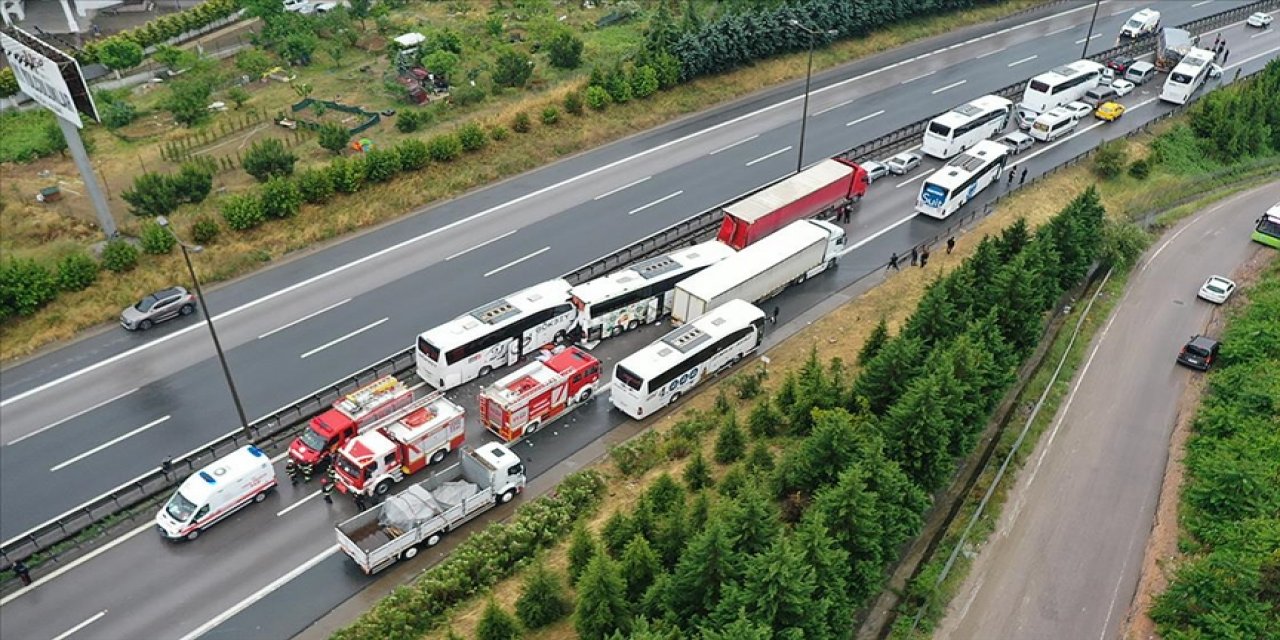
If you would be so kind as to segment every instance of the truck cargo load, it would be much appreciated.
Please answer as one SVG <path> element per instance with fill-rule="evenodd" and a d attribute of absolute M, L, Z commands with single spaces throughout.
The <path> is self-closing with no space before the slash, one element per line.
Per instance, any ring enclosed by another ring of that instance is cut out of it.
<path fill-rule="evenodd" d="M 672 313 L 673 324 L 680 324 L 703 315 L 725 302 L 736 298 L 755 303 L 773 296 L 792 284 L 800 282 L 833 266 L 845 244 L 845 233 L 839 226 L 820 220 L 800 220 L 728 258 L 677 284 Z"/>
<path fill-rule="evenodd" d="M 589 353 L 576 347 L 568 347 L 541 361 L 534 362 L 484 388 L 479 396 L 478 404 L 481 421 L 488 430 L 509 443 L 534 433 L 591 398 L 600 378 L 600 362 Z"/>
<path fill-rule="evenodd" d="M 1155 63 L 1159 70 L 1167 72 L 1179 63 L 1183 57 L 1195 47 L 1199 40 L 1198 36 L 1194 37 L 1187 31 L 1175 28 L 1165 28 L 1159 31 L 1157 41 Z"/>
<path fill-rule="evenodd" d="M 347 440 L 413 400 L 413 393 L 405 384 L 393 376 L 385 376 L 336 400 L 330 409 L 311 419 L 303 433 L 292 442 L 288 450 L 290 458 L 297 464 L 315 466 L 329 461 Z"/>
<path fill-rule="evenodd" d="M 840 207 L 853 205 L 865 194 L 868 183 L 866 171 L 856 164 L 843 160 L 827 159 L 803 171 L 723 208 L 724 217 L 717 238 L 721 242 L 740 250 L 795 221 L 832 212 Z"/>

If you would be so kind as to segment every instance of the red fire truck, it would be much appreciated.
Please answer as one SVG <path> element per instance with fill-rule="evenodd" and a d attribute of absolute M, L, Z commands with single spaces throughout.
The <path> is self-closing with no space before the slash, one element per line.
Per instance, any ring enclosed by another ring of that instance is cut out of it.
<path fill-rule="evenodd" d="M 569 347 L 541 361 L 532 363 L 498 381 L 481 392 L 478 401 L 481 420 L 485 427 L 508 443 L 516 441 L 535 432 L 589 399 L 599 381 L 601 367 L 599 361 L 589 353 L 576 347 Z"/>
<path fill-rule="evenodd" d="M 341 492 L 385 495 L 392 485 L 428 466 L 442 461 L 449 452 L 462 446 L 465 440 L 464 409 L 446 398 L 441 391 L 416 400 L 380 421 L 364 432 L 351 439 L 342 447 L 335 460 L 338 487 Z"/>
<path fill-rule="evenodd" d="M 289 456 L 297 465 L 313 469 L 329 461 L 345 442 L 384 417 L 409 404 L 413 398 L 412 391 L 402 382 L 393 376 L 386 376 L 341 397 L 333 403 L 332 408 L 313 418 L 300 436 L 293 441 L 289 448 Z"/>

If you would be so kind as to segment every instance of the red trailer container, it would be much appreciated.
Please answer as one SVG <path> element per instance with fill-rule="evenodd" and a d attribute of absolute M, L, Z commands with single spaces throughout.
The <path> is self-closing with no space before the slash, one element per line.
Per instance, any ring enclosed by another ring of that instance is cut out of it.
<path fill-rule="evenodd" d="M 837 159 L 828 159 L 724 208 L 724 218 L 717 239 L 735 249 L 740 250 L 794 221 L 829 212 L 858 201 L 865 194 L 868 184 L 866 171 L 854 163 Z"/>

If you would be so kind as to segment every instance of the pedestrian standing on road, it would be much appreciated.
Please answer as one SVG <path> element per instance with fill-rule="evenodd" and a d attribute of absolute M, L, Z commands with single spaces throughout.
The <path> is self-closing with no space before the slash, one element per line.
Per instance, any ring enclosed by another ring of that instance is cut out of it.
<path fill-rule="evenodd" d="M 777 324 L 778 317 L 780 313 L 780 308 L 776 304 L 772 310 L 771 323 L 775 325 Z"/>
<path fill-rule="evenodd" d="M 917 266 L 919 258 L 918 247 L 913 246 L 911 253 L 911 263 L 910 261 L 911 266 Z"/>
<path fill-rule="evenodd" d="M 366 510 L 367 506 L 366 507 L 365 499 L 363 494 L 359 492 L 353 492 L 353 498 L 358 511 L 362 512 Z"/>
<path fill-rule="evenodd" d="M 297 484 L 299 479 L 298 476 L 298 469 L 296 464 L 292 459 L 288 459 L 285 466 L 286 473 L 290 479 L 291 484 Z"/>
<path fill-rule="evenodd" d="M 1224 48 L 1223 52 L 1222 61 L 1225 65 L 1229 57 L 1229 49 Z"/>
<path fill-rule="evenodd" d="M 332 491 L 332 484 L 327 477 L 321 478 L 321 490 L 323 499 L 328 505 L 333 503 L 331 495 Z"/>
<path fill-rule="evenodd" d="M 1221 40 L 1221 34 L 1216 34 L 1215 36 L 1214 47 L 1216 48 L 1220 42 Z"/>
<path fill-rule="evenodd" d="M 20 560 L 12 564 L 12 570 L 25 587 L 32 584 L 32 581 L 28 567 Z"/>
<path fill-rule="evenodd" d="M 1240 78 L 1241 73 L 1242 69 L 1238 67 L 1233 78 L 1233 83 L 1239 80 Z"/>
<path fill-rule="evenodd" d="M 1028 172 L 1027 168 L 1024 167 L 1022 171 L 1021 170 L 1021 175 L 1019 183 L 1020 186 L 1024 184 L 1026 180 Z"/>
<path fill-rule="evenodd" d="M 899 258 L 895 252 L 891 254 L 888 266 L 886 270 L 891 269 L 898 271 L 900 270 L 899 265 Z"/>
<path fill-rule="evenodd" d="M 304 463 L 300 465 L 300 469 L 302 474 L 302 483 L 310 483 L 311 477 L 313 470 L 313 466 L 309 463 Z"/>
<path fill-rule="evenodd" d="M 1016 171 L 1012 170 L 1009 172 L 1008 179 L 1008 186 L 1012 186 L 1015 177 Z"/>
<path fill-rule="evenodd" d="M 946 253 L 951 254 L 953 250 L 956 243 L 954 236 L 951 236 L 948 240 L 946 244 L 947 248 Z"/>
<path fill-rule="evenodd" d="M 919 265 L 922 269 L 926 267 L 929 256 L 929 252 L 926 246 L 922 252 L 920 256 L 920 261 Z"/>

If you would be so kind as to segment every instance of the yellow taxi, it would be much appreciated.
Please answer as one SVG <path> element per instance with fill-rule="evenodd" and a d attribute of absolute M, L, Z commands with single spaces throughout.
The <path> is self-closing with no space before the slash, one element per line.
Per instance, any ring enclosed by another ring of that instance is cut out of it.
<path fill-rule="evenodd" d="M 1094 113 L 1095 117 L 1101 120 L 1109 121 L 1114 121 L 1120 118 L 1125 111 L 1125 107 L 1121 104 L 1116 102 L 1109 101 L 1098 106 Z"/>

